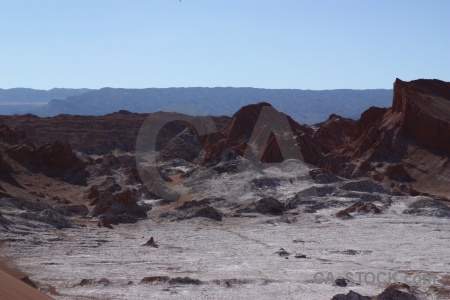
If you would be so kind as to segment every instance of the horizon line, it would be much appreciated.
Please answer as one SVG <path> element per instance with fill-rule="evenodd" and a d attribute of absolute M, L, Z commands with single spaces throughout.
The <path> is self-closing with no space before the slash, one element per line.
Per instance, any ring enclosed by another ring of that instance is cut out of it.
<path fill-rule="evenodd" d="M 329 88 L 319 89 L 297 88 L 269 88 L 253 87 L 243 86 L 239 87 L 233 86 L 215 86 L 213 87 L 201 86 L 175 87 L 177 86 L 167 87 L 145 87 L 141 88 L 131 87 L 113 87 L 106 86 L 99 88 L 89 88 L 85 87 L 75 88 L 58 87 L 54 87 L 49 89 L 36 88 L 24 87 L 20 87 L 4 88 L 0 87 L 0 90 L 4 90 L 25 89 L 39 91 L 49 91 L 58 89 L 75 90 L 80 90 L 85 89 L 91 91 L 96 91 L 104 89 L 123 89 L 134 90 L 157 89 L 228 89 L 249 89 L 272 90 L 290 90 L 313 91 L 320 91 L 343 90 L 391 90 L 394 88 Z"/>

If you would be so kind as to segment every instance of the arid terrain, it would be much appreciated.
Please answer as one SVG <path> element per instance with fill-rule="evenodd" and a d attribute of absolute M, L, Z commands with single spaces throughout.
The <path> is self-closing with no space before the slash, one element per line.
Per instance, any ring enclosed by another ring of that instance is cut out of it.
<path fill-rule="evenodd" d="M 44 119 L 31 115 L 0 116 L 0 268 L 16 278 L 28 277 L 38 290 L 55 299 L 380 299 L 450 299 L 450 83 L 437 80 L 403 81 L 396 79 L 392 108 L 368 108 L 357 121 L 333 115 L 323 122 L 311 126 L 301 125 L 264 102 L 241 107 L 232 117 L 196 117 L 173 113 L 136 114 L 123 111 L 99 117 L 62 115 Z M 9 296 L 24 283 L 2 276 L 0 298 L 26 298 L 22 295 Z"/>

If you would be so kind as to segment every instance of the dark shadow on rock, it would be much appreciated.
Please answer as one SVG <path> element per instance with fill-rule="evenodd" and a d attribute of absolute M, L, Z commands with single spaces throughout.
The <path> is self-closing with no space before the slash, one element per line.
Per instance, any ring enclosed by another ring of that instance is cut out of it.
<path fill-rule="evenodd" d="M 189 219 L 201 217 L 211 219 L 217 221 L 222 221 L 222 213 L 218 210 L 210 206 L 210 199 L 206 198 L 207 199 L 199 200 L 200 201 L 195 200 L 186 202 L 172 210 L 161 214 L 159 217 L 162 218 L 168 218 L 172 220 L 172 221 L 179 220 Z"/>
<path fill-rule="evenodd" d="M 237 210 L 236 213 L 256 213 L 276 215 L 282 215 L 284 210 L 284 205 L 278 200 L 274 198 L 270 197 L 266 197 L 259 200 L 253 203 L 251 203 L 247 205 L 243 208 Z"/>

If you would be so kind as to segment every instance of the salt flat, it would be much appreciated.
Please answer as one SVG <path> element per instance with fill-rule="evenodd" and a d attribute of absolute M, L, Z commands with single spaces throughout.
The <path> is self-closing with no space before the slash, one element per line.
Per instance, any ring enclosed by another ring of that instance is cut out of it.
<path fill-rule="evenodd" d="M 10 230 L 0 229 L 0 239 L 5 241 L 0 256 L 5 261 L 9 261 L 32 278 L 42 290 L 56 299 L 330 299 L 337 294 L 345 294 L 351 290 L 363 295 L 373 296 L 380 294 L 389 283 L 370 280 L 381 272 L 396 274 L 394 282 L 408 283 L 417 299 L 447 299 L 450 282 L 450 219 L 402 213 L 407 207 L 421 197 L 396 196 L 375 192 L 345 190 L 346 180 L 319 184 L 309 176 L 310 167 L 298 161 L 289 161 L 257 170 L 243 160 L 235 172 L 211 173 L 211 169 L 200 169 L 184 179 L 178 177 L 169 187 L 182 194 L 181 202 L 208 197 L 224 197 L 220 201 L 210 203 L 223 214 L 222 222 L 200 217 L 175 221 L 160 217 L 162 213 L 175 208 L 171 205 L 158 205 L 156 200 L 142 200 L 155 204 L 147 219 L 133 224 L 121 224 L 111 229 L 97 227 L 97 220 L 89 218 L 78 219 L 78 226 L 57 230 L 52 226 L 18 218 Z M 262 197 L 275 197 L 285 204 L 296 195 L 321 203 L 313 209 L 301 205 L 275 216 L 257 213 L 236 213 L 236 207 L 253 203 Z M 353 218 L 345 220 L 335 217 L 336 212 L 355 203 L 359 198 L 374 199 L 372 203 L 381 208 L 381 214 L 363 213 L 352 213 Z M 343 288 L 335 284 L 335 278 L 347 276 L 350 271 L 356 281 Z M 11 218 L 22 213 L 15 208 L 2 207 L 2 214 Z M 142 246 L 153 236 L 158 247 Z M 435 282 L 423 280 L 424 276 L 434 276 Z M 140 281 L 147 277 L 156 277 L 145 283 Z M 357 280 L 357 272 L 362 272 L 362 281 Z M 413 276 L 418 276 L 416 284 L 412 282 Z"/>
<path fill-rule="evenodd" d="M 89 225 L 84 228 L 74 228 L 51 232 L 37 229 L 34 234 L 26 235 L 21 239 L 11 240 L 2 250 L 1 256 L 15 258 L 15 264 L 49 291 L 56 287 L 57 294 L 50 294 L 56 299 L 141 299 L 145 298 L 202 299 L 331 299 L 333 295 L 353 290 L 364 295 L 377 295 L 385 288 L 385 284 L 365 284 L 341 287 L 326 283 L 314 283 L 314 275 L 318 272 L 327 273 L 332 272 L 335 277 L 343 276 L 348 272 L 399 272 L 398 279 L 403 279 L 402 274 L 435 274 L 439 279 L 449 275 L 450 224 L 448 219 L 441 219 L 402 215 L 392 212 L 376 216 L 360 215 L 351 220 L 339 220 L 332 217 L 327 210 L 314 214 L 302 214 L 287 217 L 292 223 L 284 223 L 279 217 L 227 218 L 220 222 L 204 219 L 188 220 L 177 222 L 162 222 L 155 218 L 128 225 L 117 226 L 114 230 L 102 229 Z M 150 276 L 189 277 L 203 281 L 202 285 L 156 283 L 140 284 L 141 279 Z M 107 285 L 77 286 L 82 279 L 100 279 L 107 278 L 112 283 Z M 417 286 L 418 296 L 428 299 L 429 286 Z M 154 237 L 159 248 L 142 246 L 150 236 Z M 213 281 L 224 279 L 237 279 L 228 287 Z M 276 253 L 281 247 L 290 253 L 287 259 Z M 307 258 L 294 258 L 296 254 L 305 254 Z"/>

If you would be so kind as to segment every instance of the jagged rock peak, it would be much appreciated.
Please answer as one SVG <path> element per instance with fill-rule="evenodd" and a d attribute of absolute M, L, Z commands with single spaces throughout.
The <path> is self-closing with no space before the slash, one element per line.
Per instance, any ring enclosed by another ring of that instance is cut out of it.
<path fill-rule="evenodd" d="M 228 123 L 220 132 L 227 138 L 229 143 L 232 142 L 230 141 L 239 143 L 242 137 L 249 138 L 254 128 L 263 107 L 273 107 L 268 103 L 264 102 L 260 102 L 260 103 L 248 105 L 243 107 L 236 112 Z"/>
<path fill-rule="evenodd" d="M 408 135 L 423 144 L 441 151 L 450 152 L 450 82 L 446 82 L 434 79 L 430 80 L 426 79 L 422 79 L 406 82 L 396 79 L 394 86 L 394 95 L 392 108 L 393 112 L 403 113 L 404 117 L 402 125 L 402 130 Z"/>

